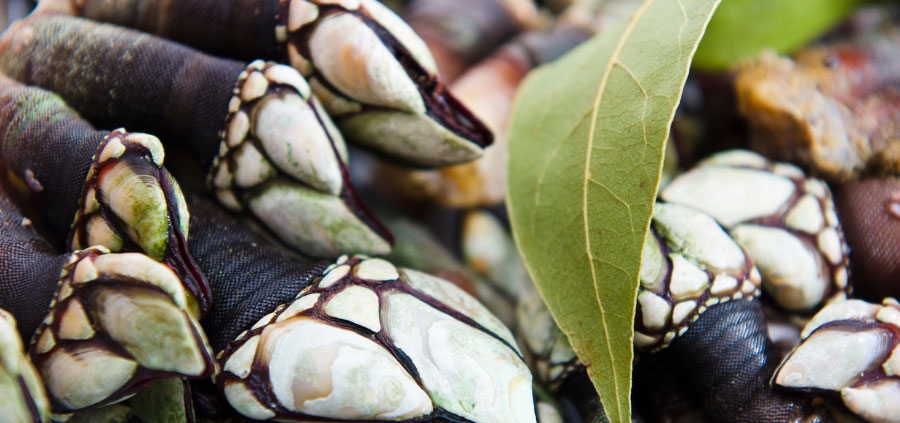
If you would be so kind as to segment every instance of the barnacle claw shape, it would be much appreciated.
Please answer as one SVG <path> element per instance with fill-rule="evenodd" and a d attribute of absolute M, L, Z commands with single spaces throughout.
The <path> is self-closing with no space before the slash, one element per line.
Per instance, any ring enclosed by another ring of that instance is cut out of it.
<path fill-rule="evenodd" d="M 480 156 L 493 139 L 491 131 L 449 93 L 446 87 L 437 80 L 434 60 L 424 43 L 407 24 L 379 2 L 371 0 L 350 1 L 296 0 L 282 0 L 282 7 L 287 10 L 278 29 L 286 44 L 286 51 L 291 64 L 310 78 L 311 87 L 349 139 L 402 162 L 422 167 L 434 167 L 470 161 Z"/>
<path fill-rule="evenodd" d="M 114 252 L 126 251 L 141 252 L 154 259 L 168 264 L 174 269 L 191 295 L 191 309 L 205 315 L 210 303 L 209 285 L 188 251 L 187 245 L 189 216 L 184 197 L 177 182 L 163 166 L 164 150 L 159 140 L 150 134 L 132 133 L 119 129 L 110 133 L 99 145 L 88 173 L 68 242 L 72 250 L 78 250 L 91 246 L 103 246 Z"/>
<path fill-rule="evenodd" d="M 771 162 L 756 153 L 740 150 L 733 150 L 714 155 L 673 180 L 659 195 L 662 200 L 694 207 L 712 216 L 730 231 L 731 236 L 747 251 L 762 275 L 763 288 L 785 310 L 803 313 L 811 312 L 828 300 L 845 298 L 850 290 L 847 271 L 849 250 L 845 242 L 830 190 L 823 181 L 805 175 L 799 168 L 789 164 Z"/>
<path fill-rule="evenodd" d="M 381 259 L 342 256 L 290 304 L 281 305 L 239 336 L 218 357 L 223 370 L 216 380 L 231 404 L 244 415 L 255 419 L 294 420 L 317 417 L 356 421 L 388 420 L 395 421 L 424 421 L 436 417 L 452 417 L 452 421 L 485 422 L 535 422 L 535 412 L 531 388 L 532 378 L 509 330 L 472 297 L 446 281 L 413 270 L 398 268 Z"/>
<path fill-rule="evenodd" d="M 215 373 L 215 361 L 205 335 L 196 319 L 197 311 L 191 309 L 191 294 L 186 291 L 178 277 L 168 266 L 139 253 L 111 253 L 103 247 L 93 247 L 73 254 L 61 273 L 59 288 L 50 306 L 50 311 L 36 332 L 29 353 L 46 385 L 54 413 L 66 413 L 117 401 L 131 395 L 155 379 L 177 377 L 203 378 Z"/>
<path fill-rule="evenodd" d="M 802 331 L 803 341 L 784 360 L 774 375 L 772 382 L 783 387 L 804 390 L 815 389 L 839 392 L 846 407 L 868 421 L 881 423 L 900 422 L 900 367 L 900 304 L 894 298 L 886 298 L 881 305 L 858 300 L 835 301 L 829 304 L 813 317 Z"/>
<path fill-rule="evenodd" d="M 23 344 L 16 327 L 16 320 L 10 313 L 0 308 L 0 414 L 4 420 L 12 423 L 45 422 L 50 420 L 49 403 L 42 383 L 33 366 L 25 354 Z"/>
<path fill-rule="evenodd" d="M 270 62 L 253 61 L 239 77 L 230 106 L 220 149 L 208 178 L 222 204 L 233 210 L 248 209 L 285 242 L 308 255 L 318 257 L 335 257 L 346 251 L 385 255 L 390 249 L 391 238 L 360 204 L 347 181 L 346 161 L 346 147 L 341 136 L 312 93 L 305 79 L 294 68 Z"/>
<path fill-rule="evenodd" d="M 635 322 L 635 347 L 649 350 L 658 350 L 666 347 L 678 336 L 688 330 L 690 325 L 709 307 L 728 301 L 759 296 L 760 275 L 744 251 L 712 217 L 690 207 L 674 204 L 658 202 L 655 206 L 650 230 L 646 236 L 643 250 Z"/>

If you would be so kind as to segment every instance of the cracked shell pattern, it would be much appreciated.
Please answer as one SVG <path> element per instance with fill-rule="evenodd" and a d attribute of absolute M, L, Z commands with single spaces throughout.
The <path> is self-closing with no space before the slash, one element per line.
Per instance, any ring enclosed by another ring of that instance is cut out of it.
<path fill-rule="evenodd" d="M 54 413 L 64 413 L 121 400 L 143 387 L 148 380 L 171 377 L 205 378 L 213 374 L 216 366 L 211 348 L 196 318 L 196 303 L 170 268 L 142 254 L 134 253 L 111 254 L 104 247 L 93 247 L 72 254 L 61 273 L 59 287 L 49 306 L 49 312 L 35 333 L 29 354 L 44 381 Z"/>
<path fill-rule="evenodd" d="M 798 168 L 790 164 L 773 162 L 753 152 L 742 150 L 730 150 L 712 156 L 678 177 L 659 194 L 663 201 L 688 205 L 699 209 L 711 215 L 728 228 L 735 240 L 745 248 L 762 275 L 763 290 L 785 309 L 797 313 L 812 313 L 828 301 L 847 298 L 852 291 L 848 283 L 849 250 L 837 216 L 831 191 L 822 180 L 807 176 Z"/>
<path fill-rule="evenodd" d="M 395 267 L 385 260 L 358 256 L 343 256 L 325 270 L 313 284 L 298 294 L 292 304 L 282 305 L 228 345 L 217 357 L 224 370 L 215 379 L 231 404 L 243 414 L 261 419 L 296 420 L 318 417 L 352 420 L 430 421 L 441 416 L 469 422 L 535 422 L 531 385 L 532 377 L 508 330 L 480 304 L 450 283 L 433 277 L 421 282 L 422 273 Z"/>
<path fill-rule="evenodd" d="M 870 422 L 887 423 L 900 422 L 900 356 L 900 304 L 895 299 L 888 297 L 880 305 L 859 300 L 847 300 L 831 302 L 812 318 L 802 332 L 802 341 L 782 362 L 772 379 L 773 383 L 786 388 L 806 391 L 814 389 L 838 393 L 847 408 Z"/>
<path fill-rule="evenodd" d="M 656 203 L 653 220 L 645 242 L 637 301 L 634 345 L 640 349 L 655 351 L 665 348 L 678 336 L 688 330 L 690 325 L 710 306 L 737 299 L 755 297 L 759 295 L 760 276 L 750 259 L 713 218 L 692 208 L 675 204 Z M 720 246 L 706 251 L 702 248 L 709 245 Z"/>
<path fill-rule="evenodd" d="M 333 195 L 339 195 L 343 188 L 342 166 L 345 147 L 342 137 L 333 127 L 328 116 L 321 112 L 306 80 L 295 69 L 272 62 L 253 61 L 238 77 L 229 107 L 225 128 L 220 134 L 221 145 L 207 178 L 221 202 L 231 209 L 241 209 L 244 192 L 282 175 L 298 181 L 312 189 Z"/>

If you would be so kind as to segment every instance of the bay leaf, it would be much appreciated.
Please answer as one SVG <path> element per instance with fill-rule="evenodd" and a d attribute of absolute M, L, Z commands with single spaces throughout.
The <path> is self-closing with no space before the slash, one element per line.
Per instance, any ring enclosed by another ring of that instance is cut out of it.
<path fill-rule="evenodd" d="M 630 398 L 633 351 L 633 323 L 643 241 L 650 222 L 668 134 L 696 48 L 719 0 L 644 0 L 629 21 L 592 38 L 562 58 L 531 73 L 521 87 L 515 102 L 510 139 L 508 173 L 508 206 L 514 235 L 530 272 L 550 310 L 582 360 L 612 422 L 630 422 L 631 409 Z"/>

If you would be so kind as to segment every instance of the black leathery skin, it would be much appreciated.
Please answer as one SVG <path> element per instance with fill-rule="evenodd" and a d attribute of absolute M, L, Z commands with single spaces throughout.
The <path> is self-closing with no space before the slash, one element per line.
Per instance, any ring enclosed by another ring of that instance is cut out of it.
<path fill-rule="evenodd" d="M 109 132 L 96 130 L 86 121 L 82 119 L 57 96 L 47 91 L 33 87 L 26 87 L 8 80 L 0 82 L 0 156 L 0 163 L 19 180 L 24 182 L 26 193 L 20 193 L 22 197 L 27 198 L 31 209 L 39 212 L 42 224 L 48 226 L 49 231 L 57 236 L 59 241 L 64 241 L 76 212 L 86 176 L 97 147 Z M 58 249 L 63 250 L 63 246 L 59 244 Z"/>
<path fill-rule="evenodd" d="M 190 218 L 191 238 L 190 251 L 209 282 L 212 291 L 213 307 L 204 325 L 214 351 L 220 351 L 243 331 L 248 329 L 262 317 L 271 312 L 279 305 L 289 303 L 323 271 L 330 262 L 305 263 L 299 260 L 286 251 L 259 236 L 229 213 L 221 209 L 210 200 L 195 194 L 187 196 Z"/>
<path fill-rule="evenodd" d="M 560 387 L 557 396 L 567 421 L 573 423 L 609 423 L 609 420 L 605 413 L 602 403 L 593 386 L 586 371 L 582 370 L 571 374 L 567 377 Z"/>
<path fill-rule="evenodd" d="M 691 326 L 689 330 L 675 339 L 669 347 L 660 353 L 680 379 L 685 381 L 692 393 L 702 404 L 707 414 L 713 421 L 727 423 L 829 422 L 834 420 L 809 405 L 809 399 L 803 395 L 784 392 L 771 386 L 770 381 L 779 359 L 767 338 L 765 320 L 760 300 L 755 299 L 730 301 L 709 307 Z"/>
<path fill-rule="evenodd" d="M 0 308 L 6 309 L 16 318 L 20 335 L 26 344 L 47 314 L 49 306 L 56 291 L 62 270 L 68 259 L 68 255 L 58 255 L 49 243 L 36 234 L 29 226 L 23 224 L 23 216 L 1 189 L 0 192 Z"/>
<path fill-rule="evenodd" d="M 75 9 L 79 15 L 93 20 L 125 26 L 180 42 L 215 55 L 243 60 L 267 59 L 274 60 L 278 58 L 277 45 L 275 35 L 276 16 L 279 10 L 279 0 L 181 0 L 177 1 L 159 0 L 119 0 L 112 2 L 105 0 L 79 0 Z"/>
<path fill-rule="evenodd" d="M 850 275 L 855 295 L 860 298 L 879 303 L 884 297 L 900 298 L 900 227 L 900 177 L 869 178 L 846 182 L 834 186 L 834 195 L 837 212 L 850 248 Z"/>
<path fill-rule="evenodd" d="M 54 91 L 82 116 L 97 127 L 112 128 L 124 126 L 130 131 L 153 133 L 165 144 L 178 144 L 184 146 L 208 169 L 218 152 L 228 108 L 238 76 L 246 67 L 245 63 L 206 55 L 183 45 L 151 35 L 109 24 L 101 24 L 86 19 L 66 16 L 34 16 L 18 22 L 8 29 L 0 42 L 0 70 L 20 81 Z"/>

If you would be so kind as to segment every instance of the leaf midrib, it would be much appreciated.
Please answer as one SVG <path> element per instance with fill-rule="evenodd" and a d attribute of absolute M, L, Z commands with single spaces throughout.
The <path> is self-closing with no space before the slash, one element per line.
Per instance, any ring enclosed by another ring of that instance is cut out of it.
<path fill-rule="evenodd" d="M 590 268 L 592 282 L 595 293 L 595 298 L 600 312 L 601 324 L 607 336 L 603 341 L 611 363 L 614 363 L 614 356 L 609 336 L 609 330 L 606 320 L 606 312 L 600 299 L 596 270 L 591 248 L 588 213 L 588 186 L 590 179 L 590 167 L 595 133 L 597 125 L 597 117 L 602 99 L 613 68 L 619 61 L 618 59 L 633 30 L 647 9 L 656 0 L 647 0 L 637 9 L 625 29 L 604 70 L 593 106 L 589 131 L 583 181 L 582 209 L 586 251 Z M 623 407 L 622 401 L 631 398 L 619 395 L 616 400 L 618 420 L 622 423 Z M 612 373 L 611 377 L 617 392 L 621 390 L 619 378 L 615 366 L 610 366 Z"/>

